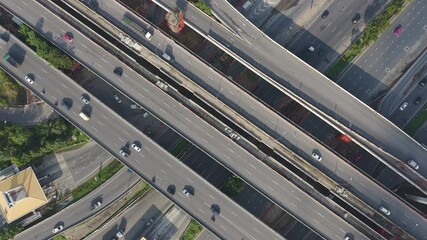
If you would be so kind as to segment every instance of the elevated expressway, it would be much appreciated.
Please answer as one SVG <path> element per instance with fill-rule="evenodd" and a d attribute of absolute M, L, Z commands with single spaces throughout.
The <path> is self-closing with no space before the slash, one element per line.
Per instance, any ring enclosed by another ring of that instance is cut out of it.
<path fill-rule="evenodd" d="M 192 5 L 184 1 L 152 0 L 169 12 L 179 6 L 184 12 L 186 24 L 253 71 L 272 85 L 308 109 L 322 119 L 341 132 L 345 133 L 361 146 L 427 195 L 427 164 L 423 164 L 427 156 L 427 151 L 418 143 L 392 123 L 310 66 L 276 43 L 254 26 L 232 6 L 225 0 L 214 0 L 210 2 L 214 14 L 224 25 L 219 23 L 206 15 Z M 420 163 L 420 169 L 416 171 L 405 164 L 410 158 Z"/>
<path fill-rule="evenodd" d="M 107 51 L 103 49 L 58 17 L 45 9 L 35 1 L 24 1 L 17 6 L 15 1 L 7 0 L 2 2 L 3 6 L 26 22 L 49 40 L 78 60 L 111 85 L 151 112 L 190 141 L 233 172 L 242 177 L 245 181 L 274 202 L 289 212 L 294 214 L 306 224 L 323 236 L 330 238 L 340 239 L 347 233 L 353 234 L 356 239 L 367 239 L 364 235 L 285 179 L 263 164 L 259 164 L 259 160 L 238 146 L 222 133 L 212 127 L 155 86 L 140 76 L 130 68 L 124 65 Z M 71 32 L 74 39 L 72 43 L 67 43 L 56 36 L 60 36 L 65 32 Z M 122 66 L 124 73 L 122 77 L 118 77 L 113 74 L 113 69 L 118 66 Z"/>

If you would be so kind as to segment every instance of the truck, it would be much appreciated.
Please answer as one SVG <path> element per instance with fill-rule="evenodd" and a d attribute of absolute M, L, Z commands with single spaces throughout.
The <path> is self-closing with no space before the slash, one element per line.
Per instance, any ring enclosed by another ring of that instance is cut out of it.
<path fill-rule="evenodd" d="M 6 54 L 4 58 L 4 60 L 8 62 L 13 66 L 17 68 L 19 68 L 20 67 L 20 63 L 19 65 L 14 58 L 9 55 L 11 54 Z"/>
<path fill-rule="evenodd" d="M 121 33 L 120 32 L 119 38 L 120 36 L 120 40 L 130 47 L 133 48 L 138 51 L 141 51 L 142 47 L 140 44 L 135 41 L 125 34 Z"/>

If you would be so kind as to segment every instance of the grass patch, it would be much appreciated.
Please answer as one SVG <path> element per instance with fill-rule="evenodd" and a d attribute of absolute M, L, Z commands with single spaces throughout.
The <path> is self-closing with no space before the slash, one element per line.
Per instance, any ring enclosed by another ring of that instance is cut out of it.
<path fill-rule="evenodd" d="M 211 17 L 213 17 L 212 11 L 210 6 L 202 0 L 190 0 L 191 3 L 193 3 L 193 5 L 202 11 L 206 14 Z"/>
<path fill-rule="evenodd" d="M 203 228 L 199 223 L 192 219 L 189 224 L 186 230 L 181 239 L 182 240 L 192 240 L 196 238 L 199 233 L 203 230 Z"/>
<path fill-rule="evenodd" d="M 59 236 L 56 236 L 52 239 L 55 240 L 68 240 L 65 236 L 61 235 L 57 235 Z"/>
<path fill-rule="evenodd" d="M 179 142 L 173 147 L 170 153 L 175 156 L 177 156 L 182 152 L 188 147 L 192 144 L 186 140 L 187 139 L 181 138 Z"/>
<path fill-rule="evenodd" d="M 92 191 L 105 182 L 124 166 L 123 165 L 123 164 L 116 160 L 113 160 L 113 161 L 101 170 L 98 175 L 90 179 L 72 191 L 71 194 L 73 198 L 73 202 L 77 201 L 88 194 L 88 193 Z"/>
<path fill-rule="evenodd" d="M 366 27 L 360 38 L 350 47 L 336 63 L 327 70 L 326 76 L 335 81 L 343 70 L 352 62 L 355 57 L 363 51 L 363 49 L 367 47 L 377 40 L 379 36 L 389 28 L 390 24 L 390 19 L 394 16 L 400 13 L 405 3 L 412 0 L 394 0 L 390 5 L 385 8 L 385 10 L 372 21 Z"/>
<path fill-rule="evenodd" d="M 19 105 L 21 105 L 25 103 L 26 96 L 25 95 L 25 88 L 20 85 L 11 77 L 5 72 L 2 70 L 0 70 L 0 107 L 6 107 L 18 104 Z"/>
<path fill-rule="evenodd" d="M 408 135 L 413 136 L 422 126 L 426 121 L 427 119 L 427 104 L 423 106 L 422 110 L 418 112 L 414 118 L 405 126 L 404 130 Z"/>

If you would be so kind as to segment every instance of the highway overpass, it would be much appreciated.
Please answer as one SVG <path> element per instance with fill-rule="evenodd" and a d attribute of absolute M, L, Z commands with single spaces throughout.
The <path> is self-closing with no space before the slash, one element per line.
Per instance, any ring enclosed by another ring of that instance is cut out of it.
<path fill-rule="evenodd" d="M 266 107 L 248 94 L 237 87 L 225 77 L 180 46 L 172 39 L 166 36 L 159 30 L 155 30 L 152 39 L 148 41 L 143 34 L 117 24 L 120 29 L 155 53 L 164 52 L 167 45 L 169 53 L 173 56 L 174 61 L 171 65 L 205 88 L 211 95 L 215 96 L 229 106 L 236 112 L 247 118 L 250 122 L 263 130 L 271 136 L 269 141 L 265 141 L 266 145 L 271 145 L 271 141 L 277 141 L 281 144 L 287 145 L 291 144 L 295 148 L 295 152 L 308 160 L 307 162 L 314 165 L 325 172 L 338 182 L 347 181 L 348 189 L 369 205 L 358 209 L 367 215 L 384 227 L 394 232 L 398 226 L 416 236 L 423 234 L 418 231 L 412 232 L 412 229 L 407 227 L 409 221 L 412 225 L 425 223 L 424 218 L 421 214 L 415 211 L 390 191 L 385 190 L 373 180 L 360 172 L 320 143 L 315 141 L 308 135 L 301 130 L 284 119 L 272 110 Z M 122 18 L 126 16 L 136 21 L 139 17 L 129 11 L 115 0 L 108 3 L 99 5 L 98 13 L 112 23 L 120 23 Z M 395 213 L 388 218 L 398 224 L 393 226 L 386 218 L 382 218 L 378 208 L 383 202 L 387 202 L 389 210 Z M 314 148 L 322 153 L 323 158 L 321 162 L 313 160 L 310 156 Z M 67 1 L 68 2 L 82 11 L 77 2 Z M 140 26 L 146 29 L 149 24 L 141 21 Z M 93 12 L 86 11 L 86 16 Z M 367 206 L 371 206 L 370 210 L 366 211 Z M 277 149 L 273 143 L 271 148 Z M 374 215 L 369 211 L 378 212 Z M 315 177 L 322 178 L 317 173 Z M 355 202 L 360 204 L 359 198 Z"/>
<path fill-rule="evenodd" d="M 342 236 L 343 232 L 350 232 L 356 236 L 364 237 L 363 235 L 347 223 L 279 175 L 262 164 L 258 164 L 258 160 L 238 146 L 223 134 L 214 129 L 155 86 L 144 79 L 127 66 L 123 66 L 124 75 L 119 78 L 112 73 L 113 68 L 123 64 L 105 50 L 96 45 L 90 40 L 56 16 L 46 11 L 41 17 L 34 14 L 28 14 L 28 12 L 43 12 L 43 8 L 35 2 L 27 2 L 19 7 L 15 7 L 13 1 L 4 1 L 4 5 L 50 40 L 91 69 L 98 75 L 136 102 L 148 109 L 169 125 L 198 146 L 229 169 L 238 174 L 246 181 L 286 210 L 296 215 L 305 223 L 325 236 Z M 73 43 L 63 44 L 54 37 L 65 31 L 72 32 L 74 39 Z M 43 19 L 42 26 L 36 24 Z M 331 224 L 338 227 L 330 229 Z M 297 207 L 303 204 L 304 208 Z"/>
<path fill-rule="evenodd" d="M 218 236 L 224 239 L 262 239 L 266 237 L 273 239 L 283 239 L 283 238 L 230 199 L 157 144 L 123 119 L 93 96 L 89 94 L 80 86 L 61 72 L 39 57 L 28 47 L 11 35 L 9 42 L 0 49 L 0 53 L 4 55 L 9 52 L 22 62 L 20 68 L 13 67 L 8 62 L 2 61 L 0 65 L 4 70 L 27 87 L 55 109 L 58 113 L 84 132 L 110 153 L 129 167 L 149 183 L 155 174 L 158 178 L 153 186 L 178 206 L 184 210 Z M 139 141 L 143 147 L 140 153 L 132 151 L 127 159 L 120 155 L 118 151 L 129 142 Z M 211 204 L 219 204 L 222 213 L 217 217 L 215 222 L 212 221 L 210 208 Z M 187 185 L 191 185 L 194 189 L 195 195 L 190 199 L 182 194 L 182 188 Z M 78 115 L 82 109 L 90 115 L 90 121 L 85 121 Z M 173 195 L 167 193 L 166 189 L 170 184 L 174 184 L 177 192 Z M 34 83 L 30 84 L 23 79 L 28 73 L 34 77 Z M 90 103 L 86 105 L 79 98 L 85 93 L 90 99 Z M 42 8 L 31 6 L 34 14 L 43 14 Z M 71 107 L 70 111 L 60 103 L 64 98 Z M 45 19 L 54 19 L 44 14 Z M 44 88 L 45 94 L 41 94 Z"/>
<path fill-rule="evenodd" d="M 348 135 L 357 143 L 397 173 L 422 191 L 427 195 L 427 164 L 421 164 L 418 172 L 406 165 L 408 159 L 413 159 L 420 163 L 427 158 L 427 151 L 418 143 L 388 120 L 350 94 L 333 82 L 269 38 L 247 20 L 225 0 L 217 0 L 210 2 L 213 12 L 224 24 L 235 32 L 231 32 L 217 21 L 212 19 L 193 6 L 185 1 L 152 0 L 167 11 L 171 11 L 178 7 L 184 11 L 186 24 L 259 75 L 265 80 L 312 112 L 338 130 Z M 401 168 L 402 164 L 407 167 Z"/>

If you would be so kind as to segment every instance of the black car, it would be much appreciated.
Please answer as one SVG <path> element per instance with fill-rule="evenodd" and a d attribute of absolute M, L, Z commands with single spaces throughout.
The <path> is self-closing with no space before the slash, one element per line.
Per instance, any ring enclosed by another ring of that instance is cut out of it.
<path fill-rule="evenodd" d="M 415 105 L 419 105 L 422 99 L 421 97 L 417 97 L 414 102 Z"/>
<path fill-rule="evenodd" d="M 172 184 L 167 187 L 167 192 L 172 195 L 174 195 L 176 190 L 176 189 L 175 185 Z"/>
<path fill-rule="evenodd" d="M 355 24 L 359 22 L 361 18 L 361 14 L 360 13 L 356 13 L 354 17 L 352 19 L 352 23 Z"/>
<path fill-rule="evenodd" d="M 113 72 L 114 74 L 120 77 L 121 77 L 123 73 L 123 69 L 120 67 L 116 67 Z"/>
<path fill-rule="evenodd" d="M 67 110 L 70 110 L 71 107 L 66 101 L 62 100 L 61 102 L 61 106 L 65 107 Z"/>
<path fill-rule="evenodd" d="M 421 87 L 423 87 L 427 82 L 427 78 L 425 78 L 421 81 L 420 81 L 418 85 Z"/>
<path fill-rule="evenodd" d="M 329 15 L 329 11 L 327 10 L 326 10 L 322 13 L 321 17 L 324 19 Z"/>

